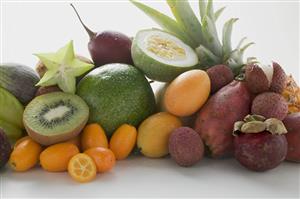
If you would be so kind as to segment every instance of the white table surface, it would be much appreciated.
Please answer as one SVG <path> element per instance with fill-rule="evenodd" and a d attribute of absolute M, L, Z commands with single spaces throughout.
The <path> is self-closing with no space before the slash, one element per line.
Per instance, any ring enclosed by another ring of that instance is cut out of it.
<path fill-rule="evenodd" d="M 2 197 L 57 197 L 63 198 L 68 197 L 157 197 L 230 197 L 257 197 L 262 198 L 266 197 L 275 198 L 275 197 L 286 198 L 292 197 L 299 198 L 300 176 L 300 169 L 299 164 L 295 163 L 285 162 L 275 169 L 262 173 L 249 171 L 242 167 L 233 159 L 215 160 L 206 158 L 193 167 L 189 168 L 183 168 L 176 165 L 170 158 L 160 159 L 150 159 L 139 156 L 118 162 L 112 171 L 104 174 L 98 174 L 96 180 L 86 184 L 75 183 L 67 173 L 51 173 L 38 169 L 23 173 L 17 173 L 13 172 L 8 169 L 1 173 L 2 189 Z"/>
<path fill-rule="evenodd" d="M 192 196 L 213 197 L 269 197 L 273 198 L 278 197 L 300 197 L 300 164 L 285 162 L 275 169 L 262 173 L 252 172 L 243 168 L 233 159 L 219 160 L 205 159 L 194 167 L 190 168 L 181 168 L 169 159 L 149 159 L 142 157 L 135 157 L 127 160 L 118 162 L 113 171 L 105 174 L 100 174 L 95 181 L 87 184 L 79 184 L 73 181 L 67 173 L 49 173 L 37 168 L 26 173 L 15 173 L 8 169 L 0 171 L 0 198 L 13 197 L 82 197 L 149 197 L 153 196 L 184 197 Z M 48 52 L 55 51 L 70 40 L 74 40 L 75 49 L 78 54 L 88 56 L 87 44 L 88 38 L 76 18 L 68 3 L 36 3 L 14 3 L 1 1 L 1 42 L 0 62 L 19 62 L 33 67 L 38 60 L 31 54 L 39 52 Z M 288 73 L 292 73 L 299 82 L 299 2 L 282 2 L 267 1 L 261 3 L 248 1 L 245 3 L 224 1 L 216 3 L 216 7 L 227 6 L 223 16 L 220 20 L 219 27 L 229 17 L 240 17 L 239 21 L 234 28 L 233 44 L 236 44 L 241 37 L 248 36 L 250 41 L 255 41 L 256 45 L 247 51 L 246 55 L 255 56 L 265 63 L 274 60 L 280 63 Z M 96 3 L 75 3 L 84 21 L 94 30 L 104 30 L 109 29 L 121 31 L 129 35 L 134 35 L 139 29 L 157 27 L 154 23 L 138 10 L 127 2 L 121 1 L 115 2 L 104 1 Z M 170 14 L 166 5 L 160 2 L 149 1 L 148 4 Z M 193 2 L 193 7 L 197 9 L 197 3 Z"/>

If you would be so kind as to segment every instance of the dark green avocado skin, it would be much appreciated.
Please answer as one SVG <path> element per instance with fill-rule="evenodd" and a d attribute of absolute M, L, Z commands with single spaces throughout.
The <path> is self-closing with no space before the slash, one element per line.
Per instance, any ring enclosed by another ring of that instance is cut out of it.
<path fill-rule="evenodd" d="M 0 87 L 4 88 L 5 89 L 11 93 L 24 105 L 28 104 L 34 97 L 37 90 L 36 84 L 38 83 L 39 79 L 38 74 L 31 68 L 27 66 L 21 64 L 11 63 L 5 63 L 0 65 Z"/>
<path fill-rule="evenodd" d="M 0 127 L 0 169 L 5 166 L 6 163 L 8 162 L 11 151 L 11 146 L 8 138 L 2 129 Z"/>
<path fill-rule="evenodd" d="M 90 109 L 89 123 L 99 123 L 104 129 L 109 138 L 115 130 L 120 126 L 125 123 L 136 126 L 140 124 L 145 119 L 155 111 L 155 98 L 151 86 L 141 71 L 131 65 L 121 64 L 107 64 L 92 71 L 83 78 L 79 83 L 77 89 L 77 94 L 85 100 Z"/>

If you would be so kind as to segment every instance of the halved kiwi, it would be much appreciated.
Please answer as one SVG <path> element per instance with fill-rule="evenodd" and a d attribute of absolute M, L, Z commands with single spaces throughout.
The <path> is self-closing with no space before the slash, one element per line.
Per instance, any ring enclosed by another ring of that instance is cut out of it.
<path fill-rule="evenodd" d="M 78 135 L 87 122 L 89 114 L 89 109 L 86 103 L 80 97 L 76 95 L 59 92 L 55 92 L 36 97 L 30 102 L 25 109 L 23 117 L 23 121 L 26 129 L 29 135 L 36 141 L 43 145 L 49 145 L 68 140 Z"/>

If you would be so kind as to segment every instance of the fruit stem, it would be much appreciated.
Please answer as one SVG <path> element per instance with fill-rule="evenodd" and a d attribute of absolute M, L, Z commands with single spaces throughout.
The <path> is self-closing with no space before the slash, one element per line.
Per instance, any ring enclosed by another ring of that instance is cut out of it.
<path fill-rule="evenodd" d="M 83 22 L 81 18 L 74 5 L 71 3 L 70 6 L 72 7 L 76 14 L 80 22 L 88 34 L 91 40 L 96 34 L 96 33 L 90 30 Z"/>

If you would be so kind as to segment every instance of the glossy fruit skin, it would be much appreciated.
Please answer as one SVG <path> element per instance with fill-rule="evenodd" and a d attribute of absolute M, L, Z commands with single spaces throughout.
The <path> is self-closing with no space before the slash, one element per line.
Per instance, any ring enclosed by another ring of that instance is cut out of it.
<path fill-rule="evenodd" d="M 36 72 L 31 68 L 27 66 L 19 64 L 13 63 L 5 63 L 0 65 L 0 87 L 1 87 L 5 89 L 11 93 L 24 105 L 25 105 L 34 98 L 37 88 L 34 84 L 38 84 L 39 78 Z"/>
<path fill-rule="evenodd" d="M 83 153 L 80 153 L 72 157 L 68 164 L 68 172 L 71 177 L 76 181 L 83 183 L 92 181 L 96 176 L 97 172 L 96 166 L 92 158 L 89 156 Z M 81 175 L 77 175 L 79 174 L 75 172 L 78 170 L 82 171 L 81 172 Z M 83 175 L 86 174 L 87 171 L 87 175 Z"/>
<path fill-rule="evenodd" d="M 116 162 L 116 159 L 114 153 L 109 149 L 101 147 L 94 147 L 96 148 L 91 148 L 83 152 L 86 154 L 90 156 L 94 161 L 96 165 L 97 169 L 98 172 L 101 173 L 106 172 L 112 169 L 114 166 Z"/>
<path fill-rule="evenodd" d="M 81 135 L 81 146 L 83 151 L 88 150 L 86 149 L 97 147 L 101 147 L 108 148 L 108 141 L 105 132 L 102 127 L 99 124 L 95 123 L 91 123 L 93 124 L 88 124 L 83 130 L 82 134 Z"/>
<path fill-rule="evenodd" d="M 16 141 L 13 147 L 14 149 L 21 143 L 26 140 L 33 139 L 29 136 L 25 136 L 21 138 Z"/>
<path fill-rule="evenodd" d="M 9 160 L 9 164 L 12 169 L 16 171 L 26 171 L 32 168 L 38 163 L 40 154 L 42 151 L 42 146 L 31 138 L 27 138 L 20 141 L 17 146 L 15 146 L 12 152 Z"/>
<path fill-rule="evenodd" d="M 164 156 L 169 153 L 168 146 L 169 137 L 173 130 L 180 127 L 182 125 L 181 121 L 177 117 L 166 112 L 161 112 L 153 115 L 144 120 L 138 129 L 137 145 L 140 149 L 142 154 L 147 157 L 154 158 L 159 158 Z"/>
<path fill-rule="evenodd" d="M 227 157 L 233 155 L 233 138 L 232 134 L 233 128 L 235 122 L 243 119 L 246 115 L 250 113 L 251 99 L 251 95 L 244 83 L 236 81 L 235 80 L 221 89 L 212 96 L 208 100 L 204 106 L 199 110 L 196 117 L 194 129 L 198 132 L 207 148 L 207 153 L 214 158 Z"/>
<path fill-rule="evenodd" d="M 264 171 L 272 169 L 278 166 L 285 158 L 287 154 L 287 141 L 284 135 L 273 135 L 268 132 L 260 132 L 262 133 L 244 134 L 242 133 L 234 138 L 235 157 L 240 163 L 240 164 L 249 169 L 255 171 Z"/>
<path fill-rule="evenodd" d="M 197 162 L 201 160 L 204 154 L 204 146 L 202 141 L 198 133 L 192 129 L 188 127 L 181 127 L 176 129 L 175 129 L 171 134 L 169 138 L 169 142 L 168 146 L 171 157 L 174 159 L 177 164 L 184 167 L 188 167 L 193 165 L 197 163 Z"/>
<path fill-rule="evenodd" d="M 50 172 L 60 172 L 67 171 L 68 165 L 69 160 L 75 155 L 79 153 L 79 150 L 77 146 L 73 144 L 69 143 L 58 143 L 60 144 L 55 144 L 48 147 L 40 154 L 40 163 L 43 169 Z"/>
<path fill-rule="evenodd" d="M 205 71 L 201 70 L 191 70 L 181 74 L 172 81 L 167 88 L 164 97 L 164 104 L 167 111 L 177 116 L 190 116 L 201 108 L 207 100 L 209 96 L 210 92 L 210 80 L 208 75 Z M 187 102 L 188 99 L 188 104 Z"/>
<path fill-rule="evenodd" d="M 122 125 L 115 131 L 110 140 L 109 147 L 113 152 L 114 153 L 117 160 L 121 160 L 127 158 L 133 149 L 136 143 L 137 135 L 137 131 L 135 127 L 127 124 L 123 124 L 125 125 Z"/>
<path fill-rule="evenodd" d="M 75 136 L 77 137 L 71 138 L 71 139 L 64 142 L 62 143 L 69 143 L 73 144 L 77 146 L 80 151 L 81 149 L 81 140 L 80 135 Z"/>
<path fill-rule="evenodd" d="M 109 64 L 98 68 L 97 68 L 83 78 L 78 85 L 77 90 L 77 94 L 84 99 L 90 108 L 90 112 L 89 123 L 97 123 L 103 127 L 108 137 L 110 137 L 115 130 L 121 125 L 125 123 L 135 126 L 139 125 L 141 122 L 155 111 L 155 100 L 152 88 L 144 75 L 139 70 L 132 66 L 124 64 Z"/>
<path fill-rule="evenodd" d="M 287 129 L 288 133 L 286 134 L 285 134 L 288 144 L 288 150 L 286 158 L 286 160 L 297 162 L 299 162 L 300 164 L 300 112 L 296 112 L 298 113 L 293 113 L 288 115 L 283 121 L 284 124 Z"/>
<path fill-rule="evenodd" d="M 131 56 L 131 45 L 132 43 L 130 38 L 124 34 L 119 32 L 113 31 L 104 31 L 102 32 L 96 33 L 96 35 L 92 37 L 88 44 L 88 48 L 93 61 L 96 67 L 99 67 L 106 64 L 111 63 L 119 63 L 132 64 L 133 62 Z"/>
<path fill-rule="evenodd" d="M 9 140 L 7 136 L 1 128 L 0 131 L 0 169 L 5 166 L 9 159 L 11 151 L 11 146 Z"/>

